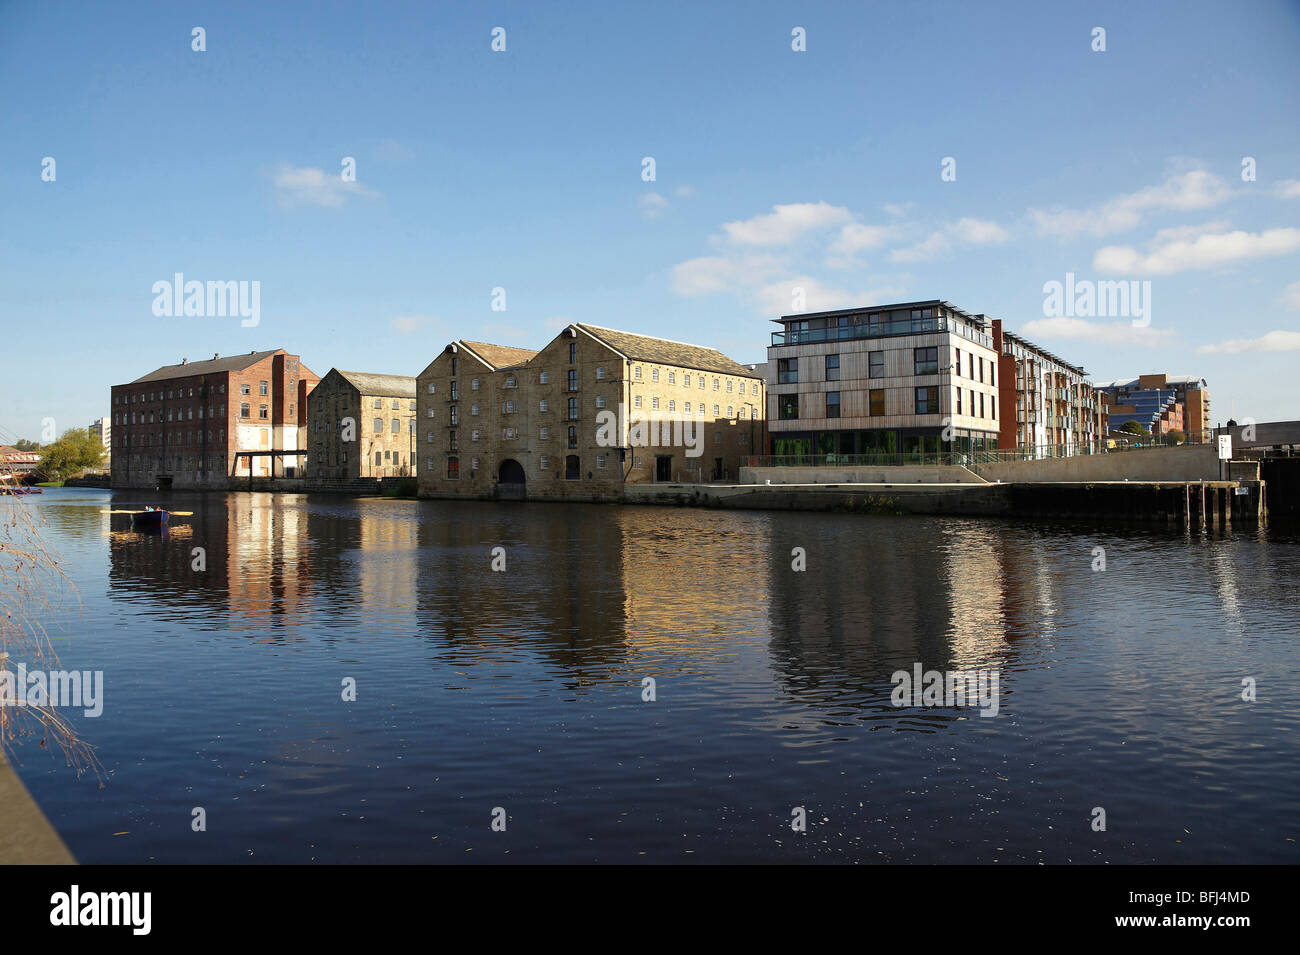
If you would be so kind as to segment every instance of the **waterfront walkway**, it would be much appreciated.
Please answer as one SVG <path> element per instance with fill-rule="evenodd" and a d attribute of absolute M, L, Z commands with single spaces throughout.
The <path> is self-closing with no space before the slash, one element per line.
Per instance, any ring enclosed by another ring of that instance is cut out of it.
<path fill-rule="evenodd" d="M 0 864 L 7 865 L 71 865 L 77 862 L 61 838 L 32 798 L 4 756 L 0 754 L 0 809 L 5 823 L 0 828 Z"/>

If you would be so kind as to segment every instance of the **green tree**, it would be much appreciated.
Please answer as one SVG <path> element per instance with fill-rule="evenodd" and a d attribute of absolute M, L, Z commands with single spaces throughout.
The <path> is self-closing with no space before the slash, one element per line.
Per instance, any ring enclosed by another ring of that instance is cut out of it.
<path fill-rule="evenodd" d="M 1185 433 L 1181 430 L 1176 429 L 1172 429 L 1163 436 L 1170 444 L 1180 444 L 1184 442 L 1186 437 Z"/>
<path fill-rule="evenodd" d="M 1119 430 L 1138 435 L 1149 436 L 1150 432 L 1148 428 L 1135 420 L 1130 420 L 1121 425 Z"/>
<path fill-rule="evenodd" d="M 100 438 L 92 435 L 88 428 L 74 428 L 68 430 L 54 443 L 43 448 L 38 470 L 50 481 L 61 481 L 82 471 L 103 467 L 106 451 Z"/>
<path fill-rule="evenodd" d="M 33 452 L 40 449 L 40 444 L 26 439 L 18 439 L 13 446 L 18 450 Z"/>

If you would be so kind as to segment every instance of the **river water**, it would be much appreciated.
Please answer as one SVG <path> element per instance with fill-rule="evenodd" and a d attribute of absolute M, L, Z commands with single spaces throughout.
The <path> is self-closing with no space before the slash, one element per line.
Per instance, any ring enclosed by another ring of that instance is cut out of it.
<path fill-rule="evenodd" d="M 103 715 L 64 710 L 104 767 L 79 776 L 30 737 L 13 754 L 19 774 L 81 862 L 628 862 L 1295 863 L 1297 859 L 1300 536 L 1278 529 L 1207 534 L 982 520 L 585 505 L 415 501 L 237 493 L 170 496 L 167 506 L 196 511 L 163 534 L 132 533 L 128 517 L 101 512 L 144 503 L 139 494 L 67 489 L 28 499 L 70 579 L 49 622 L 62 668 L 104 672 Z M 987 717 L 971 706 L 894 707 L 892 674 L 914 668 L 998 674 L 998 714 Z M 1241 699 L 1248 677 L 1258 698 Z"/>

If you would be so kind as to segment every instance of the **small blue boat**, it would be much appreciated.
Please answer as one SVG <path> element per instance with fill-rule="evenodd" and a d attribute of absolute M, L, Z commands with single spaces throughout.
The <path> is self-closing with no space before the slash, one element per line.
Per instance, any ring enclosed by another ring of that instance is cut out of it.
<path fill-rule="evenodd" d="M 147 507 L 144 511 L 132 513 L 132 524 L 136 527 L 162 527 L 167 525 L 168 519 L 168 511 L 160 508 L 156 509 Z"/>

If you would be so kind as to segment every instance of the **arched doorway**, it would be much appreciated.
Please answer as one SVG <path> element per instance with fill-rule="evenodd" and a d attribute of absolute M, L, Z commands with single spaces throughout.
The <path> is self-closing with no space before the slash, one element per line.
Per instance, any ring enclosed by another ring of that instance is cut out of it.
<path fill-rule="evenodd" d="M 499 499 L 514 500 L 525 500 L 525 470 L 520 463 L 513 459 L 507 459 L 501 462 L 499 469 L 497 490 Z"/>

